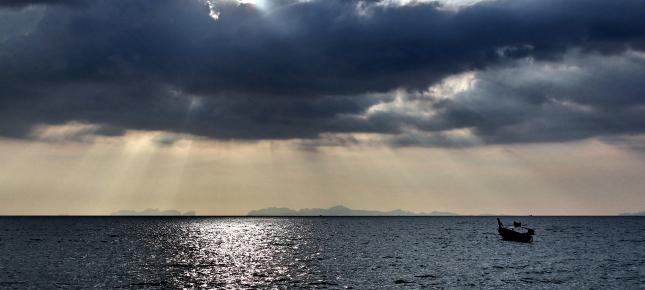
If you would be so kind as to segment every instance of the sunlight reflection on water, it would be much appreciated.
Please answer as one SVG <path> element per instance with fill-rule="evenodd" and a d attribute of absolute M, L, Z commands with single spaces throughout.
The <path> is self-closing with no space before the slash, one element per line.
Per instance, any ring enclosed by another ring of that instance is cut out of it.
<path fill-rule="evenodd" d="M 301 238 L 294 234 L 297 227 L 289 220 L 255 220 L 231 219 L 214 221 L 206 219 L 190 221 L 186 226 L 180 225 L 172 231 L 182 232 L 182 237 L 174 244 L 175 248 L 166 248 L 168 257 L 166 271 L 172 275 L 175 285 L 191 287 L 214 287 L 228 285 L 237 285 L 245 287 L 258 287 L 267 286 L 278 282 L 296 279 L 289 270 L 300 267 L 292 253 L 300 247 L 293 241 Z M 191 282 L 185 285 L 186 280 Z"/>

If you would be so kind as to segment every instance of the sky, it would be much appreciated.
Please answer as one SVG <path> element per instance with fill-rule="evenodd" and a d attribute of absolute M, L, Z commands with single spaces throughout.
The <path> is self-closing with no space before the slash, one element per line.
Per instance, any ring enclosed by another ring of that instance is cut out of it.
<path fill-rule="evenodd" d="M 448 211 L 463 214 L 604 215 L 645 210 L 645 9 L 643 0 L 519 0 L 451 1 L 251 0 L 14 1 L 0 1 L 0 214 L 107 214 L 119 210 L 170 209 L 208 215 L 237 215 L 268 206 L 303 208 L 342 206 L 371 210 Z"/>

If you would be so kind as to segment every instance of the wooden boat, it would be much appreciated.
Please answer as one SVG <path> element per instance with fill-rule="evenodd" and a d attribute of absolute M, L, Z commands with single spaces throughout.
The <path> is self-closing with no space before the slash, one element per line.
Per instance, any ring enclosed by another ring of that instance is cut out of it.
<path fill-rule="evenodd" d="M 501 236 L 503 240 L 510 241 L 514 241 L 527 243 L 531 243 L 533 240 L 533 236 L 536 232 L 532 229 L 524 227 L 518 222 L 514 222 L 513 227 L 508 227 L 503 225 L 499 218 L 497 218 L 498 224 L 498 231 Z"/>

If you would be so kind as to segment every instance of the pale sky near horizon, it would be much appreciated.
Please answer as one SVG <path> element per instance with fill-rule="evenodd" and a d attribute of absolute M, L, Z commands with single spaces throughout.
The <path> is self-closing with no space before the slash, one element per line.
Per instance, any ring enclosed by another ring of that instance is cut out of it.
<path fill-rule="evenodd" d="M 48 1 L 0 1 L 0 215 L 61 214 L 109 214 L 116 211 L 151 209 L 193 211 L 205 215 L 240 215 L 264 207 L 321 208 L 342 205 L 355 209 L 386 210 L 400 209 L 417 212 L 447 211 L 461 214 L 608 215 L 645 210 L 645 6 L 643 0 L 467 0 L 423 1 L 270 0 Z"/>
<path fill-rule="evenodd" d="M 109 214 L 120 209 L 141 210 L 148 208 L 173 209 L 184 211 L 194 210 L 201 215 L 244 215 L 250 210 L 272 206 L 296 208 L 327 207 L 341 204 L 352 208 L 382 210 L 402 209 L 419 212 L 448 211 L 464 214 L 605 215 L 639 211 L 645 207 L 642 191 L 645 186 L 645 157 L 643 153 L 592 140 L 558 144 L 488 146 L 468 149 L 396 148 L 358 145 L 305 150 L 289 142 L 262 142 L 250 144 L 201 140 L 161 147 L 152 143 L 153 133 L 140 133 L 113 140 L 96 141 L 90 144 L 41 143 L 6 140 L 0 141 L 0 158 L 4 161 L 0 171 L 1 195 L 0 214 Z"/>

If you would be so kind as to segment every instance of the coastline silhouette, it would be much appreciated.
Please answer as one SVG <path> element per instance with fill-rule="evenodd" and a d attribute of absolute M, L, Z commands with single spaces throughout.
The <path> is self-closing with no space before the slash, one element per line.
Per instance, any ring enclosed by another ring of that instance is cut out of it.
<path fill-rule="evenodd" d="M 246 216 L 457 216 L 457 213 L 436 211 L 426 213 L 422 212 L 418 213 L 399 209 L 388 211 L 353 209 L 340 205 L 328 208 L 306 208 L 297 210 L 285 207 L 271 207 L 250 211 Z"/>

